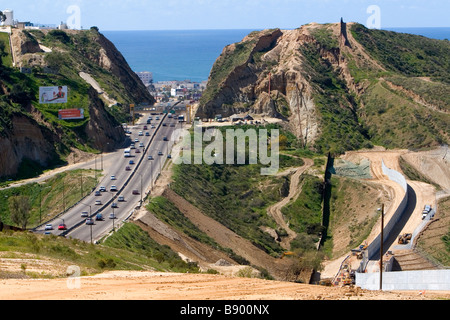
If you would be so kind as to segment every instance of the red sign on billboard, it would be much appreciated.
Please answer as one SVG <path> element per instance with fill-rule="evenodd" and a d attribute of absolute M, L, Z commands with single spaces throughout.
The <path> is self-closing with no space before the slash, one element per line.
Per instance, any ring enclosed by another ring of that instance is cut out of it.
<path fill-rule="evenodd" d="M 67 120 L 70 119 L 84 119 L 84 109 L 61 109 L 63 110 L 59 110 L 58 115 L 59 119 Z"/>

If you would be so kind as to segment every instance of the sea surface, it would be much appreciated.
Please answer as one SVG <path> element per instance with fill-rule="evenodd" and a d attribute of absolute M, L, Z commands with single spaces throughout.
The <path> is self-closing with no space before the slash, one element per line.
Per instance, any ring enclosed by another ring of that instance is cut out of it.
<path fill-rule="evenodd" d="M 152 72 L 154 81 L 189 80 L 196 82 L 207 80 L 212 67 L 226 45 L 241 41 L 244 37 L 254 30 L 248 29 L 230 29 L 228 30 L 163 30 L 141 31 L 103 31 L 102 33 L 113 43 L 126 59 L 133 71 L 137 72 L 146 71 Z M 450 28 L 386 28 L 385 30 L 421 35 L 436 39 L 450 39 Z"/>

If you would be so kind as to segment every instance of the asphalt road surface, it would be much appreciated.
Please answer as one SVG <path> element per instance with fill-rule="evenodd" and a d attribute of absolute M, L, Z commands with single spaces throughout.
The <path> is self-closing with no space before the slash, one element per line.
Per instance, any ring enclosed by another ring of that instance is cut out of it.
<path fill-rule="evenodd" d="M 151 189 L 167 158 L 172 146 L 171 136 L 175 129 L 180 128 L 181 124 L 175 115 L 171 119 L 167 114 L 161 115 L 151 115 L 152 119 L 151 124 L 147 124 L 149 114 L 145 114 L 137 124 L 128 128 L 131 132 L 123 149 L 118 150 L 103 161 L 108 161 L 108 165 L 103 166 L 108 169 L 103 171 L 104 175 L 97 188 L 75 206 L 51 222 L 53 230 L 45 230 L 45 225 L 38 228 L 36 232 L 45 233 L 45 232 L 78 239 L 89 242 L 98 240 L 115 228 L 119 222 L 120 223 L 131 215 L 134 209 L 139 206 L 147 191 Z M 124 150 L 129 147 L 133 141 L 136 148 L 131 150 L 130 157 L 124 157 Z M 94 225 L 86 225 L 86 217 L 82 217 L 82 212 L 87 212 L 88 217 L 93 219 Z M 67 230 L 58 230 L 58 225 L 65 223 Z M 95 191 L 100 191 L 100 187 L 104 187 L 105 191 L 101 192 L 97 196 Z M 95 219 L 99 213 L 103 216 L 102 220 Z M 119 196 L 123 196 L 125 201 L 119 201 Z M 116 187 L 117 191 L 111 190 L 112 185 Z M 96 165 L 100 170 L 100 164 L 98 160 Z M 112 203 L 118 206 L 112 209 Z M 144 147 L 139 146 L 142 141 Z M 146 125 L 148 130 L 143 130 Z M 149 161 L 149 156 L 154 157 Z M 109 215 L 114 214 L 114 219 Z"/>

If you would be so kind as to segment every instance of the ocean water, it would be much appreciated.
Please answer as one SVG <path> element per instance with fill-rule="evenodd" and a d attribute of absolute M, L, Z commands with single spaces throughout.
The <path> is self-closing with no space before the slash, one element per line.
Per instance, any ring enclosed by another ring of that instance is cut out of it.
<path fill-rule="evenodd" d="M 253 30 L 245 29 L 228 30 L 176 30 L 128 31 L 106 31 L 102 32 L 117 48 L 123 55 L 134 72 L 152 71 L 154 81 L 187 80 L 198 82 L 208 79 L 211 68 L 225 46 L 240 41 Z M 417 34 L 436 39 L 450 39 L 450 28 L 385 28 L 388 30 L 405 33 Z"/>
<path fill-rule="evenodd" d="M 159 31 L 106 31 L 102 32 L 116 47 L 120 51 L 127 61 L 133 71 L 137 72 L 146 71 L 153 72 L 153 81 L 184 80 L 188 79 L 196 82 L 200 82 L 208 79 L 211 69 L 215 61 L 219 56 L 225 46 L 240 41 L 253 30 L 171 30 Z"/>

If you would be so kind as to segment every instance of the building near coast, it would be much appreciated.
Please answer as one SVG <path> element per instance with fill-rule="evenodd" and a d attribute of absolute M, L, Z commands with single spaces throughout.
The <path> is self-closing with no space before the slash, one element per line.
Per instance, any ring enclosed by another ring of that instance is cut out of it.
<path fill-rule="evenodd" d="M 145 71 L 143 72 L 136 72 L 136 73 L 141 80 L 146 86 L 150 85 L 153 81 L 153 74 L 151 72 Z"/>
<path fill-rule="evenodd" d="M 5 20 L 2 22 L 1 23 L 2 26 L 13 26 L 14 24 L 14 17 L 13 10 L 8 9 L 4 9 L 6 10 L 2 11 L 5 17 Z"/>

